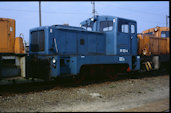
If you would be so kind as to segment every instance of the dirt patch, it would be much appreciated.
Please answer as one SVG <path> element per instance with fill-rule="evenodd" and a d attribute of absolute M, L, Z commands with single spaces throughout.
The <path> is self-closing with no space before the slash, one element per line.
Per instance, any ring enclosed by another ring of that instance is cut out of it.
<path fill-rule="evenodd" d="M 128 109 L 122 112 L 153 112 L 164 111 L 170 109 L 168 108 L 169 106 L 169 99 L 167 98 L 165 99 L 163 99 L 156 101 L 143 105 L 142 106 L 130 109 Z"/>
<path fill-rule="evenodd" d="M 34 93 L 14 95 L 15 96 L 8 96 L 6 97 L 0 96 L 0 111 L 3 112 L 24 112 L 22 111 L 29 112 L 47 112 L 68 111 L 66 112 L 73 111 L 121 111 L 141 106 L 151 102 L 156 101 L 163 99 L 169 98 L 169 75 L 164 75 L 166 76 L 148 77 L 147 77 L 139 79 L 131 79 L 115 81 L 110 81 L 101 83 L 91 84 L 79 87 L 72 87 L 60 89 L 52 89 Z"/>

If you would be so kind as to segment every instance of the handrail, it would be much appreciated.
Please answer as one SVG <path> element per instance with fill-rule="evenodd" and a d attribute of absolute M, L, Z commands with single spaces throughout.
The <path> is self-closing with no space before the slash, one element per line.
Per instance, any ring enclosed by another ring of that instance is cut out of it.
<path fill-rule="evenodd" d="M 54 38 L 55 46 L 56 51 L 58 54 L 57 42 L 56 43 L 56 38 Z"/>

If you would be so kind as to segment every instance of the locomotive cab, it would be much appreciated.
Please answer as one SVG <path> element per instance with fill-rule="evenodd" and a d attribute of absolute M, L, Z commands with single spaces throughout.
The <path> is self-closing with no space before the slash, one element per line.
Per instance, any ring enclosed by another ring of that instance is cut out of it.
<path fill-rule="evenodd" d="M 138 56 L 137 55 L 137 43 L 138 45 L 137 38 L 137 25 L 136 21 L 113 16 L 98 16 L 97 14 L 97 16 L 90 18 L 80 23 L 80 26 L 85 29 L 88 30 L 91 28 L 92 31 L 97 32 L 101 32 L 105 34 L 106 42 L 106 55 L 122 55 L 131 56 L 132 62 L 130 63 L 132 63 L 130 67 L 132 70 L 136 70 L 140 69 L 140 66 L 138 65 L 140 61 L 140 57 Z"/>
<path fill-rule="evenodd" d="M 104 33 L 106 36 L 106 49 L 107 55 L 119 55 L 117 54 L 124 55 L 132 55 L 136 56 L 137 54 L 137 25 L 136 21 L 132 20 L 125 19 L 117 17 L 111 16 L 98 16 L 97 14 L 97 16 L 90 18 L 80 23 L 80 26 L 85 29 L 89 31 L 100 32 Z"/>

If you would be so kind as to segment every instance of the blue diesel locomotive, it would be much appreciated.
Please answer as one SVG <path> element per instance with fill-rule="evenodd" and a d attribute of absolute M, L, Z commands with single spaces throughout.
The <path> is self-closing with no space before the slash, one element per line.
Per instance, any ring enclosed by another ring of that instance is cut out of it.
<path fill-rule="evenodd" d="M 137 25 L 136 21 L 117 17 L 113 16 L 95 16 L 80 23 L 80 27 L 61 25 L 44 26 L 31 29 L 30 31 L 29 48 L 29 56 L 27 59 L 28 62 L 27 67 L 27 77 L 46 79 L 50 79 L 50 78 L 70 75 L 74 75 L 74 76 L 78 75 L 82 72 L 88 71 L 92 71 L 96 68 L 99 72 L 102 71 L 107 72 L 108 68 L 112 72 L 120 72 L 135 71 L 140 70 L 140 57 L 137 53 Z"/>

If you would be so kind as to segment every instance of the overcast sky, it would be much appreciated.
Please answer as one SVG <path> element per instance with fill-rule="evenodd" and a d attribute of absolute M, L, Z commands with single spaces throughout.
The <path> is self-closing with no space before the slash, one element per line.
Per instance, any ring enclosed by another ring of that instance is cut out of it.
<path fill-rule="evenodd" d="M 98 2 L 95 2 L 95 7 L 98 15 L 108 15 L 126 18 L 136 20 L 137 22 L 138 33 L 140 33 L 145 30 L 151 28 L 158 26 L 165 27 L 166 25 L 166 15 L 169 15 L 169 1 L 134 1 L 127 1 L 129 2 L 121 1 L 117 2 L 113 1 L 104 2 L 100 1 L 96 1 Z M 88 18 L 92 17 L 92 6 L 91 1 L 80 1 L 67 2 L 69 1 L 63 2 L 54 2 L 56 1 L 47 2 L 43 1 L 42 3 L 41 1 L 42 17 L 42 26 L 48 26 L 56 24 L 68 24 L 72 26 L 79 26 L 81 21 L 82 21 Z M 32 2 L 2 2 L 1 0 L 0 5 L 0 18 L 11 18 L 16 20 L 16 38 L 21 33 L 25 34 L 24 35 L 24 39 L 27 43 L 29 40 L 29 31 L 31 28 L 38 27 L 39 25 L 39 3 L 38 1 Z"/>

